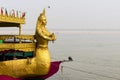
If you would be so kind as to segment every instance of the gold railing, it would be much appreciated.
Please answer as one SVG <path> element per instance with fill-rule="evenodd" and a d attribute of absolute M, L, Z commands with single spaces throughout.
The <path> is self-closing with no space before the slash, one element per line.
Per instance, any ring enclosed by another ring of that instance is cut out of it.
<path fill-rule="evenodd" d="M 16 50 L 27 52 L 31 52 L 36 50 L 35 49 L 36 44 L 34 43 L 2 43 L 4 44 L 0 44 L 0 51 L 9 50 L 11 49 Z"/>
<path fill-rule="evenodd" d="M 33 42 L 34 38 L 34 35 L 0 35 L 0 40 L 3 40 L 11 38 L 20 39 L 28 40 L 32 40 Z"/>
<path fill-rule="evenodd" d="M 7 22 L 14 23 L 25 24 L 25 18 L 22 18 L 11 16 L 0 15 L 0 22 Z"/>

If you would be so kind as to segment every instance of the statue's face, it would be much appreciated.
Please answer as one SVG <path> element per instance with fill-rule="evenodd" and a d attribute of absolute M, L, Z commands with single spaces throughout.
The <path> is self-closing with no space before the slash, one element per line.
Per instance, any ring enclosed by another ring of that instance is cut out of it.
<path fill-rule="evenodd" d="M 43 14 L 40 18 L 40 19 L 42 22 L 42 23 L 46 25 L 47 21 L 45 16 Z"/>
<path fill-rule="evenodd" d="M 42 21 L 44 25 L 45 23 L 45 26 L 47 22 L 46 18 L 43 18 Z"/>

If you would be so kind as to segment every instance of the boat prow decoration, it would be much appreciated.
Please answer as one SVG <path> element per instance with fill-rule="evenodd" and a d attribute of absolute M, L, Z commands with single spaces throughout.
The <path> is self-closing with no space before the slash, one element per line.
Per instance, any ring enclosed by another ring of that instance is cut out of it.
<path fill-rule="evenodd" d="M 22 26 L 21 25 L 25 23 L 25 18 L 21 17 L 18 17 L 6 15 L 0 15 L 0 27 L 18 27 L 19 29 L 19 34 L 17 35 L 0 35 L 0 59 L 1 57 L 0 66 L 0 79 L 5 80 L 5 78 L 11 80 L 20 80 L 24 78 L 41 78 L 45 79 L 51 76 L 58 71 L 61 61 L 51 62 L 50 53 L 48 47 L 48 45 L 49 41 L 53 41 L 57 39 L 56 38 L 55 34 L 48 31 L 45 26 L 47 22 L 45 14 L 45 8 L 42 13 L 39 16 L 37 21 L 35 35 L 23 35 L 21 34 L 21 30 Z M 12 39 L 12 41 L 6 41 L 6 39 Z M 31 51 L 32 55 L 28 55 Z M 13 59 L 10 59 L 10 55 L 11 57 Z M 24 40 L 28 40 L 28 42 L 26 41 Z"/>

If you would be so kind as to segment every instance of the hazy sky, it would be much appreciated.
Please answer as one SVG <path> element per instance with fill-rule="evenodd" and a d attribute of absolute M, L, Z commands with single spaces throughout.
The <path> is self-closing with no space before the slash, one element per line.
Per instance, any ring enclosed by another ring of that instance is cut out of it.
<path fill-rule="evenodd" d="M 29 29 L 27 28 L 34 29 L 35 29 L 36 25 L 37 18 L 44 8 L 46 8 L 46 12 L 47 20 L 48 20 L 47 27 L 51 29 L 120 29 L 120 0 L 0 0 L 0 6 L 8 9 L 9 10 L 16 9 L 14 10 L 25 11 L 26 13 L 26 25 L 23 26 L 23 28 Z M 50 8 L 47 7 L 50 6 Z"/>

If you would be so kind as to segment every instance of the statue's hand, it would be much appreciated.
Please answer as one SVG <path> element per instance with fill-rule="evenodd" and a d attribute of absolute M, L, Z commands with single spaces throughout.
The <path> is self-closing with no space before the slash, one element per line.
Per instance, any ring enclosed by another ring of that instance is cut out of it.
<path fill-rule="evenodd" d="M 53 32 L 50 36 L 52 41 L 55 41 L 56 39 L 56 37 L 54 33 Z"/>

